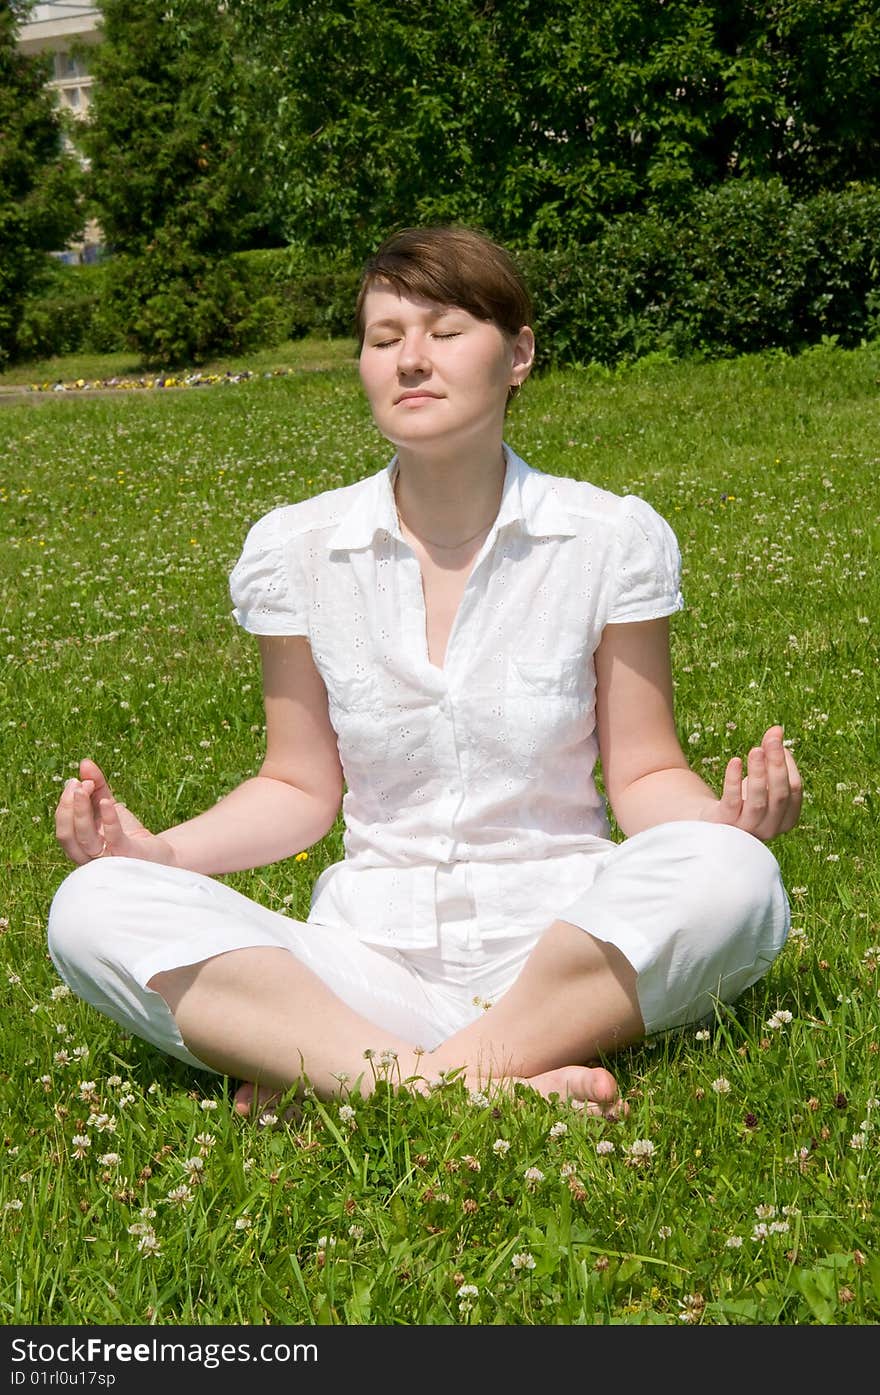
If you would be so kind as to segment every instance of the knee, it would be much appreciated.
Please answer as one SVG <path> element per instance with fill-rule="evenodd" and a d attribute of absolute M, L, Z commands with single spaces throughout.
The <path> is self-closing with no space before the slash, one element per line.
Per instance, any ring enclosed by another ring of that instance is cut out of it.
<path fill-rule="evenodd" d="M 113 925 L 114 911 L 118 914 L 119 898 L 126 873 L 125 866 L 131 859 L 94 859 L 78 867 L 61 883 L 51 903 L 48 920 L 47 938 L 49 951 L 58 971 L 67 979 L 74 970 L 82 971 L 102 954 L 105 958 L 109 947 L 113 942 Z"/>
<path fill-rule="evenodd" d="M 707 887 L 716 899 L 739 905 L 755 914 L 787 904 L 778 862 L 767 846 L 754 836 L 730 825 L 699 824 L 697 855 L 701 862 Z"/>

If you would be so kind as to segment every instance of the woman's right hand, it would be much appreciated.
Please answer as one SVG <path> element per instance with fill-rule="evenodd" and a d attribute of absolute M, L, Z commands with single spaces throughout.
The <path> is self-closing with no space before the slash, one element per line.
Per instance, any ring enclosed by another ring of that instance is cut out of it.
<path fill-rule="evenodd" d="M 122 804 L 115 799 L 102 771 L 94 761 L 83 759 L 80 763 L 80 778 L 68 780 L 63 790 L 55 812 L 56 837 L 69 858 L 79 865 L 107 856 L 129 857 L 171 865 L 176 862 L 172 847 L 164 838 L 153 834 Z"/>

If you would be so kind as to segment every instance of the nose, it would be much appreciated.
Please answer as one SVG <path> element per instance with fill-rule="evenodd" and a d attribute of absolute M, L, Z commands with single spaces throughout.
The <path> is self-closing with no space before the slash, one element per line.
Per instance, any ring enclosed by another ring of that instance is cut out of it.
<path fill-rule="evenodd" d="M 413 332 L 405 335 L 401 342 L 398 358 L 398 371 L 401 376 L 423 373 L 429 370 L 430 364 L 424 335 L 419 332 Z"/>

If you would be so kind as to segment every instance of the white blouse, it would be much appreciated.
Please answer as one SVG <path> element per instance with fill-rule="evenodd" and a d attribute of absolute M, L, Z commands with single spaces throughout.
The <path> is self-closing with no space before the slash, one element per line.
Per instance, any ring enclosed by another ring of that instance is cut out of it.
<path fill-rule="evenodd" d="M 428 660 L 424 598 L 418 560 L 400 532 L 393 491 L 396 461 L 365 480 L 271 511 L 253 525 L 229 581 L 235 619 L 254 635 L 306 635 L 327 691 L 346 784 L 343 806 L 345 858 L 320 874 L 313 891 L 309 920 L 349 926 L 365 941 L 401 948 L 431 947 L 437 943 L 438 870 L 465 862 L 470 910 L 477 935 L 529 932 L 552 921 L 583 889 L 585 861 L 608 849 L 609 822 L 593 776 L 596 759 L 594 654 L 606 624 L 659 618 L 681 608 L 679 551 L 673 530 L 644 500 L 533 470 L 506 445 L 506 470 L 499 513 L 472 567 L 451 632 L 442 670 Z"/>

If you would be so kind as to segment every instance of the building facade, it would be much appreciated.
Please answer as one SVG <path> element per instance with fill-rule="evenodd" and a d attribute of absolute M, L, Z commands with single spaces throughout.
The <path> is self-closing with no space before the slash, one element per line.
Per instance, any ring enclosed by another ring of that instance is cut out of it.
<path fill-rule="evenodd" d="M 33 7 L 28 22 L 19 27 L 18 46 L 26 54 L 52 56 L 48 86 L 55 93 L 59 106 L 80 120 L 87 116 L 93 82 L 88 51 L 101 41 L 101 15 L 99 6 L 82 3 L 77 0 L 56 0 L 56 3 L 39 3 Z M 85 230 L 83 241 L 72 245 L 63 255 L 66 260 L 91 261 L 98 253 L 101 241 L 100 230 L 96 224 L 90 223 Z"/>

